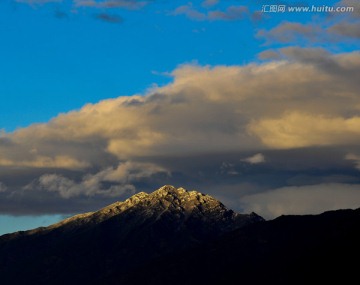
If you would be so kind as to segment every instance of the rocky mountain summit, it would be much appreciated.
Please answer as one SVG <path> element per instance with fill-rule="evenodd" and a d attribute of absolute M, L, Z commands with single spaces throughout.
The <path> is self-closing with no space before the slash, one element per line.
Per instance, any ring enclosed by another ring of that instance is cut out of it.
<path fill-rule="evenodd" d="M 95 226 L 115 217 L 117 222 L 124 223 L 124 229 L 130 227 L 135 228 L 149 224 L 167 224 L 168 230 L 175 232 L 193 227 L 197 231 L 203 231 L 203 237 L 204 239 L 219 235 L 225 232 L 233 230 L 254 222 L 263 221 L 263 218 L 254 213 L 246 214 L 240 214 L 226 208 L 222 203 L 211 196 L 195 191 L 188 191 L 183 188 L 176 188 L 170 185 L 166 185 L 149 194 L 142 192 L 136 194 L 122 202 L 116 202 L 95 212 L 90 212 L 73 216 L 48 227 L 43 227 L 28 231 L 24 231 L 6 235 L 0 239 L 11 239 L 15 237 L 48 233 L 56 229 L 65 233 L 74 229 L 86 228 Z"/>
<path fill-rule="evenodd" d="M 77 215 L 52 226 L 50 228 L 72 224 L 76 226 L 80 224 L 98 223 L 117 215 L 129 215 L 140 217 L 144 220 L 150 220 L 156 222 L 162 219 L 171 218 L 169 222 L 176 223 L 179 229 L 190 220 L 198 219 L 212 224 L 218 230 L 222 232 L 240 227 L 248 223 L 263 220 L 262 218 L 254 213 L 248 214 L 238 214 L 226 208 L 221 202 L 210 196 L 196 191 L 188 191 L 183 188 L 175 188 L 174 186 L 166 185 L 150 194 L 143 192 L 138 193 L 123 202 L 116 202 L 96 212 Z"/>
<path fill-rule="evenodd" d="M 247 225 L 264 221 L 261 217 L 254 213 L 248 214 L 239 214 L 226 208 L 221 202 L 210 196 L 194 191 L 188 191 L 184 189 L 167 185 L 149 194 L 142 192 L 136 194 L 123 202 L 116 202 L 98 211 L 77 215 L 50 226 L 27 231 L 4 235 L 0 239 L 0 272 L 2 279 L 10 282 L 2 284 L 14 284 L 14 280 L 19 284 L 103 284 L 105 279 L 110 284 L 122 273 L 129 272 L 140 266 L 144 266 L 150 261 L 172 254 L 193 248 L 215 239 L 226 233 L 239 229 Z M 26 271 L 25 275 L 16 275 L 16 268 L 22 268 Z M 46 268 L 46 275 L 41 275 Z M 63 272 L 68 272 L 64 277 Z"/>

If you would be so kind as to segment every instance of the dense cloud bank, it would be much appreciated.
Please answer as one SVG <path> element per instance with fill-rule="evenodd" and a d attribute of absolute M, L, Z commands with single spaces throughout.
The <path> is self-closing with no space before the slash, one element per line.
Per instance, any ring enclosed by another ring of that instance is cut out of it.
<path fill-rule="evenodd" d="M 1 212 L 14 214 L 35 213 L 64 213 L 80 211 L 126 197 L 140 190 L 150 191 L 168 183 L 209 192 L 241 210 L 258 210 L 259 214 L 265 213 L 269 217 L 285 213 L 277 207 L 263 209 L 259 201 L 284 201 L 285 206 L 290 196 L 297 200 L 298 194 L 311 196 L 314 202 L 306 207 L 328 208 L 337 204 L 341 196 L 347 197 L 341 205 L 345 207 L 360 204 L 360 198 L 357 194 L 358 172 L 360 160 L 360 95 L 360 52 L 333 54 L 321 49 L 307 49 L 296 47 L 288 47 L 277 51 L 278 59 L 239 66 L 212 66 L 182 65 L 172 72 L 173 80 L 169 85 L 153 88 L 146 93 L 106 100 L 93 104 L 85 105 L 82 109 L 61 114 L 44 124 L 36 124 L 8 133 L 2 132 L 0 138 L 0 182 Z M 295 177 L 303 176 L 299 185 L 294 186 Z M 324 204 L 317 203 L 325 197 Z"/>

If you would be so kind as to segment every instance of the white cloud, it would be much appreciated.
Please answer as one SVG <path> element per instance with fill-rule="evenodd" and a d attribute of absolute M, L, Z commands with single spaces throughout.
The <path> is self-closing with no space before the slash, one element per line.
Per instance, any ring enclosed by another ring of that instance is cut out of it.
<path fill-rule="evenodd" d="M 328 210 L 347 209 L 349 208 L 354 209 L 359 207 L 360 203 L 360 185 L 344 184 L 322 184 L 306 186 L 292 187 L 285 187 L 257 194 L 254 194 L 246 196 L 241 199 L 245 212 L 253 211 L 267 219 L 271 219 L 284 214 L 288 215 L 291 214 L 297 215 L 306 214 L 318 214 Z"/>
<path fill-rule="evenodd" d="M 220 167 L 220 174 L 233 175 L 238 175 L 239 173 L 240 172 L 236 171 L 235 166 L 234 164 L 230 163 L 223 162 Z"/>
<path fill-rule="evenodd" d="M 360 169 L 360 156 L 352 153 L 350 153 L 346 155 L 345 158 L 347 160 L 355 161 L 354 162 L 355 166 L 359 171 Z"/>
<path fill-rule="evenodd" d="M 360 53 L 332 55 L 319 50 L 309 49 L 289 48 L 280 51 L 290 58 L 261 64 L 251 64 L 243 66 L 211 66 L 183 65 L 172 72 L 173 82 L 163 87 L 152 88 L 147 94 L 122 97 L 102 101 L 96 104 L 88 104 L 78 111 L 61 114 L 45 124 L 37 124 L 9 133 L 0 133 L 0 166 L 23 167 L 78 169 L 96 166 L 103 168 L 113 164 L 118 160 L 124 161 L 133 160 L 143 157 L 238 151 L 259 151 L 263 149 L 280 149 L 316 146 L 358 145 L 360 141 L 360 99 L 357 95 L 360 87 L 358 76 L 360 72 Z"/>
<path fill-rule="evenodd" d="M 165 169 L 153 164 L 126 161 L 128 162 L 120 163 L 116 168 L 110 167 L 105 169 L 95 174 L 86 174 L 79 183 L 75 181 L 58 174 L 45 174 L 23 188 L 26 190 L 44 190 L 50 192 L 56 192 L 63 198 L 70 198 L 80 196 L 103 196 L 110 197 L 121 196 L 125 194 L 131 194 L 135 193 L 135 187 L 132 183 L 138 182 L 144 179 L 160 173 L 165 174 L 169 174 Z M 109 186 L 102 186 L 107 183 Z"/>
<path fill-rule="evenodd" d="M 262 163 L 266 159 L 271 163 L 275 163 L 277 153 L 280 157 L 286 152 L 273 150 L 312 147 L 325 151 L 322 147 L 336 148 L 338 156 L 330 161 L 348 169 L 350 164 L 343 161 L 346 153 L 358 154 L 360 139 L 360 100 L 359 93 L 360 56 L 358 52 L 333 55 L 320 49 L 303 49 L 294 47 L 280 50 L 281 59 L 264 63 L 253 63 L 241 66 L 214 66 L 182 65 L 172 72 L 173 81 L 162 87 L 154 87 L 146 93 L 106 100 L 93 104 L 88 104 L 79 110 L 61 114 L 46 123 L 33 125 L 8 133 L 0 132 L 0 164 L 2 171 L 30 173 L 32 178 L 16 176 L 21 182 L 7 183 L 6 204 L 11 205 L 11 201 L 27 201 L 27 205 L 38 205 L 38 200 L 57 201 L 59 196 L 66 199 L 67 203 L 76 203 L 86 197 L 90 201 L 99 200 L 108 201 L 112 196 L 135 192 L 135 187 L 146 187 L 150 189 L 165 173 L 176 173 L 174 180 L 185 177 L 185 181 L 200 179 L 197 173 L 214 173 L 214 182 L 218 174 L 235 185 L 240 177 L 249 176 L 253 168 L 238 160 L 243 158 L 249 163 Z M 189 171 L 188 160 L 201 157 Z M 188 158 L 187 162 L 178 163 L 173 157 Z M 311 163 L 295 156 L 306 168 Z M 235 153 L 239 156 L 233 159 L 224 156 Z M 349 192 L 350 198 L 357 197 L 355 192 Z M 214 165 L 210 163 L 214 157 L 219 157 Z M 328 193 L 315 191 L 319 197 Z M 356 157 L 346 157 L 357 163 Z M 274 207 L 281 205 L 276 204 L 269 211 L 275 213 Z M 222 161 L 228 162 L 219 170 Z M 278 163 L 276 167 L 288 167 Z M 32 179 L 36 180 L 23 188 Z M 275 185 L 270 181 L 263 184 Z M 201 187 L 201 180 L 198 189 L 204 191 Z M 248 157 L 244 153 L 254 154 Z"/>
<path fill-rule="evenodd" d="M 3 192 L 7 191 L 7 186 L 2 182 L 0 182 L 0 193 Z"/>
<path fill-rule="evenodd" d="M 265 161 L 265 156 L 263 154 L 259 153 L 255 154 L 255 155 L 242 159 L 242 161 L 247 162 L 251 164 L 260 164 L 265 162 L 266 160 Z"/>

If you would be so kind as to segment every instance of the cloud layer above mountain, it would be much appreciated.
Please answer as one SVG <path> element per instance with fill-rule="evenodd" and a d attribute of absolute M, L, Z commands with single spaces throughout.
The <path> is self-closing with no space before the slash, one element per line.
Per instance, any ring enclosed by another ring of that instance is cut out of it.
<path fill-rule="evenodd" d="M 18 175 L 16 179 L 0 176 L 0 195 L 4 202 L 16 201 L 32 210 L 30 201 L 50 199 L 56 205 L 63 203 L 82 203 L 80 197 L 87 197 L 95 203 L 131 194 L 139 190 L 159 187 L 162 182 L 194 181 L 189 184 L 197 186 L 206 185 L 207 178 L 216 173 L 227 173 L 231 178 L 223 180 L 233 186 L 250 176 L 249 167 L 264 178 L 268 170 L 279 165 L 279 175 L 296 166 L 297 161 L 289 161 L 284 165 L 288 152 L 294 150 L 314 152 L 316 148 L 329 148 L 336 152 L 337 161 L 333 164 L 343 176 L 345 171 L 357 171 L 360 139 L 360 81 L 360 52 L 332 54 L 321 49 L 305 49 L 291 46 L 278 51 L 279 59 L 240 66 L 213 66 L 183 65 L 172 71 L 173 82 L 161 87 L 154 87 L 146 93 L 105 100 L 95 104 L 89 104 L 80 109 L 61 114 L 44 124 L 36 124 L 8 133 L 2 132 L 0 139 L 0 166 L 5 172 L 11 170 Z M 257 191 L 288 185 L 285 178 L 281 186 L 269 180 L 269 185 L 256 187 Z M 197 172 L 189 174 L 193 157 L 200 157 Z M 229 162 L 228 153 L 237 153 L 237 162 Z M 16 211 L 9 206 L 2 208 L 4 212 Z M 315 162 L 311 160 L 304 163 L 310 168 Z M 184 165 L 176 161 L 175 157 L 182 157 Z M 227 171 L 220 170 L 223 161 L 226 165 Z M 239 187 L 237 191 L 241 197 L 245 192 Z M 63 212 L 63 206 L 58 206 L 58 212 Z"/>

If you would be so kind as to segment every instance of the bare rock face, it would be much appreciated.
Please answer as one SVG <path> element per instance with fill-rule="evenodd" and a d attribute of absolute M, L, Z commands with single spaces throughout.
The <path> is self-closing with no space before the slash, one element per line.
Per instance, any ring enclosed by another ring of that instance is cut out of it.
<path fill-rule="evenodd" d="M 222 203 L 211 196 L 195 191 L 188 191 L 183 188 L 175 188 L 174 186 L 166 185 L 150 194 L 143 192 L 138 193 L 122 202 L 116 202 L 95 212 L 92 212 L 76 215 L 48 227 L 39 228 L 30 231 L 22 232 L 22 235 L 46 233 L 56 229 L 65 232 L 72 230 L 95 226 L 114 218 L 122 225 L 122 220 L 126 220 L 123 230 L 140 226 L 168 223 L 167 227 L 174 232 L 185 230 L 193 227 L 194 231 L 203 232 L 203 239 L 210 238 L 241 227 L 250 223 L 262 221 L 263 219 L 254 213 L 248 214 L 240 214 L 226 208 Z M 137 231 L 142 232 L 141 227 Z"/>

